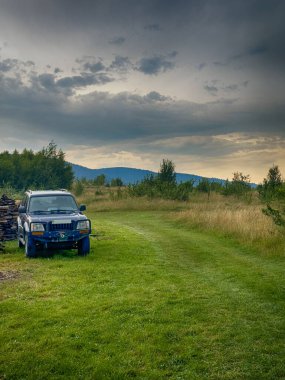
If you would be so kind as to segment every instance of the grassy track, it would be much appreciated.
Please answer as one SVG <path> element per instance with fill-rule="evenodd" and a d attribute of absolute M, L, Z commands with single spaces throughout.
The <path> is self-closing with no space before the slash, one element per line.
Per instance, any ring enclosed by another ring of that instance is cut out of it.
<path fill-rule="evenodd" d="M 285 289 L 284 260 L 279 257 L 260 255 L 224 238 L 191 230 L 168 219 L 165 212 L 108 212 L 96 214 L 93 219 L 100 234 L 99 239 L 92 239 L 92 251 L 89 257 L 83 258 L 75 256 L 74 251 L 28 261 L 14 243 L 9 245 L 10 254 L 0 255 L 1 271 L 11 278 L 1 282 L 1 327 L 0 378 L 15 379 L 166 379 L 285 379 L 285 359 L 285 322 L 284 293 Z"/>

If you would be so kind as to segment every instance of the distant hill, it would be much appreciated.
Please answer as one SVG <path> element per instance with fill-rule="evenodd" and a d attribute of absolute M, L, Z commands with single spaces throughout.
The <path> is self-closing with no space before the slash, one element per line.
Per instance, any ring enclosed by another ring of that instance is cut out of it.
<path fill-rule="evenodd" d="M 156 175 L 157 173 L 152 171 L 140 169 L 131 168 L 123 167 L 103 168 L 99 169 L 92 169 L 82 166 L 75 164 L 70 164 L 72 165 L 75 177 L 79 179 L 83 177 L 87 179 L 93 179 L 102 174 L 106 175 L 106 179 L 109 183 L 113 178 L 121 178 L 125 185 L 129 184 L 133 184 L 141 181 L 148 175 Z M 177 173 L 176 178 L 178 183 L 193 180 L 196 185 L 204 177 L 200 176 L 191 174 Z M 207 178 L 211 181 L 223 183 L 224 180 L 216 178 Z"/>

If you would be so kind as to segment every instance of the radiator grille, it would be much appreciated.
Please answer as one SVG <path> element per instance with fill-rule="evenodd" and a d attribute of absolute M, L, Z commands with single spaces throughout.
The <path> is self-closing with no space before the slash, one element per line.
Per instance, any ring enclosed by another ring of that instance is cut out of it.
<path fill-rule="evenodd" d="M 68 230 L 72 230 L 72 223 L 62 223 L 60 224 L 50 224 L 50 231 L 57 231 Z"/>

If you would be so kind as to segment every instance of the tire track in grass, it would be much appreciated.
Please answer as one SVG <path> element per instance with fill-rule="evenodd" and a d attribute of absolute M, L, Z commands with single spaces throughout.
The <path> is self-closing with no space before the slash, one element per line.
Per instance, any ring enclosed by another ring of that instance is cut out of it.
<path fill-rule="evenodd" d="M 185 321 L 186 330 L 198 335 L 200 340 L 194 344 L 195 352 L 199 352 L 202 361 L 221 361 L 226 370 L 238 377 L 243 373 L 245 379 L 250 372 L 260 378 L 276 378 L 285 373 L 285 369 L 280 367 L 280 358 L 284 357 L 284 298 L 284 272 L 280 260 L 265 258 L 252 251 L 240 246 L 232 240 L 200 232 L 190 230 L 167 220 L 162 214 L 148 213 L 127 213 L 118 223 L 116 214 L 111 215 L 112 221 L 143 237 L 152 247 L 156 253 L 157 270 L 164 273 L 163 295 L 169 286 L 168 296 L 160 303 L 160 307 L 166 314 L 175 316 L 174 323 L 177 329 L 181 329 L 180 319 Z M 181 308 L 179 318 L 171 312 L 172 308 Z M 261 363 L 256 363 L 257 354 L 262 358 Z M 203 353 L 199 350 L 203 346 Z"/>
<path fill-rule="evenodd" d="M 270 299 L 279 298 L 283 295 L 285 290 L 283 281 L 285 274 L 284 267 L 281 260 L 271 260 L 255 254 L 250 250 L 245 249 L 232 240 L 211 235 L 187 229 L 180 226 L 178 228 L 174 223 L 155 215 L 146 213 L 141 220 L 136 218 L 136 223 L 125 218 L 120 224 L 124 224 L 129 229 L 144 237 L 150 242 L 160 258 L 166 263 L 170 264 L 172 270 L 184 270 L 194 272 L 203 270 L 216 276 L 221 276 L 226 280 L 239 282 L 246 287 L 256 292 L 255 296 L 266 297 L 267 293 Z"/>

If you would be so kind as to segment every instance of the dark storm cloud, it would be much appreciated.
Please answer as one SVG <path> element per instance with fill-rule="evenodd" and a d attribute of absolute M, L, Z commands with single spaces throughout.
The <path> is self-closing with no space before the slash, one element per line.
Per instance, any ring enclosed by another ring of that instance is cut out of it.
<path fill-rule="evenodd" d="M 2 61 L 0 61 L 0 72 L 7 72 L 15 68 L 16 65 L 17 67 L 18 61 L 15 59 L 6 59 Z"/>
<path fill-rule="evenodd" d="M 148 143 L 148 151 L 154 153 L 158 151 L 162 154 L 169 155 L 175 154 L 185 156 L 190 155 L 194 155 L 212 159 L 219 157 L 232 156 L 233 154 L 248 153 L 252 154 L 253 153 L 260 154 L 260 150 L 265 152 L 269 149 L 280 151 L 280 150 L 284 149 L 285 138 L 273 137 L 267 135 L 259 136 L 255 134 L 245 134 L 237 135 L 233 134 L 232 136 L 225 136 L 221 135 L 217 136 L 186 136 L 168 139 L 154 141 Z"/>
<path fill-rule="evenodd" d="M 213 64 L 217 66 L 225 66 L 236 62 L 249 57 L 253 57 L 261 55 L 265 55 L 268 51 L 268 47 L 267 47 L 263 44 L 258 44 L 260 45 L 253 46 L 244 50 L 244 51 L 238 53 L 230 56 L 224 61 L 214 61 Z"/>
<path fill-rule="evenodd" d="M 150 31 L 160 31 L 161 29 L 160 25 L 156 23 L 152 24 L 149 24 L 144 26 L 144 29 Z"/>
<path fill-rule="evenodd" d="M 53 91 L 52 92 L 56 91 L 56 89 L 55 76 L 51 74 L 46 73 L 38 76 L 38 81 L 40 85 L 49 91 Z"/>
<path fill-rule="evenodd" d="M 115 37 L 109 41 L 110 44 L 115 45 L 121 45 L 127 40 L 124 37 L 120 36 L 119 37 Z"/>
<path fill-rule="evenodd" d="M 147 94 L 144 98 L 145 99 L 152 101 L 156 101 L 163 102 L 168 100 L 172 100 L 171 99 L 170 97 L 167 97 L 155 91 L 151 91 L 151 92 Z"/>
<path fill-rule="evenodd" d="M 126 38 L 130 44 L 129 49 L 143 45 L 142 51 L 138 53 L 135 60 L 144 52 L 159 52 L 159 46 L 176 48 L 180 51 L 185 50 L 189 56 L 195 56 L 197 50 L 204 46 L 204 50 L 213 52 L 206 57 L 208 65 L 211 61 L 218 65 L 227 65 L 251 57 L 259 60 L 259 64 L 281 65 L 285 59 L 284 39 L 285 25 L 283 18 L 285 13 L 285 2 L 281 0 L 251 0 L 244 2 L 229 0 L 214 1 L 210 0 L 179 0 L 175 1 L 165 0 L 145 0 L 141 2 L 130 0 L 117 1 L 113 0 L 100 1 L 84 0 L 77 2 L 71 2 L 67 0 L 51 0 L 47 1 L 31 0 L 2 0 L 1 5 L 1 12 L 16 25 L 21 25 L 22 29 L 28 29 L 33 36 L 43 36 L 44 40 L 50 43 L 54 42 L 55 38 L 65 36 L 69 38 L 78 31 L 82 32 L 83 41 L 74 45 L 75 49 L 83 45 L 87 38 L 87 46 L 93 48 L 97 41 L 92 45 L 93 39 L 98 37 L 108 45 L 108 41 L 114 45 L 124 43 Z M 145 39 L 151 35 L 152 39 L 145 44 Z M 148 33 L 151 31 L 163 31 L 163 33 Z M 129 56 L 134 56 L 127 52 L 123 53 Z M 151 59 L 151 53 L 147 53 Z"/>
<path fill-rule="evenodd" d="M 216 86 L 212 85 L 205 85 L 204 88 L 205 90 L 211 94 L 211 95 L 216 96 L 219 90 Z"/>
<path fill-rule="evenodd" d="M 0 60 L 0 72 L 6 73 L 9 72 L 13 71 L 14 73 L 22 71 L 24 71 L 27 69 L 29 69 L 34 66 L 34 62 L 30 61 L 23 61 L 16 59 L 7 58 L 7 59 Z"/>
<path fill-rule="evenodd" d="M 0 22 L 7 18 L 7 34 L 15 37 L 10 49 L 21 53 L 21 43 L 25 43 L 25 57 L 34 50 L 34 58 L 41 57 L 41 67 L 52 66 L 48 72 L 43 72 L 32 65 L 15 60 L 0 60 L 0 102 L 1 136 L 12 136 L 9 127 L 14 127 L 15 135 L 24 136 L 26 131 L 36 136 L 51 136 L 71 143 L 91 145 L 141 139 L 152 142 L 157 139 L 168 140 L 189 135 L 206 137 L 233 132 L 272 133 L 284 136 L 285 110 L 282 97 L 276 102 L 271 100 L 270 91 L 275 93 L 277 84 L 282 84 L 285 58 L 284 41 L 284 27 L 285 1 L 251 0 L 243 2 L 232 0 L 146 0 L 142 1 L 124 0 L 87 1 L 53 0 L 46 1 L 32 0 L 2 0 L 1 5 Z M 195 76 L 203 93 L 199 104 L 193 102 L 175 100 L 173 82 L 165 80 L 162 85 L 156 76 L 177 68 L 177 86 L 187 87 L 189 78 Z M 95 85 L 101 86 L 125 75 L 128 81 L 134 70 L 142 75 L 133 87 L 131 80 L 127 83 L 129 91 L 113 95 L 107 92 L 96 92 L 81 97 L 76 90 Z M 262 77 L 261 91 L 248 102 L 239 98 L 240 93 L 251 88 Z M 249 83 L 247 73 L 238 77 L 232 69 L 234 65 L 243 67 L 245 62 L 253 73 Z M 75 56 L 91 55 L 78 61 L 72 75 L 66 72 L 69 63 L 74 61 Z M 65 50 L 52 65 L 49 59 L 55 51 L 61 53 L 60 49 Z M 201 150 L 206 154 L 206 144 L 197 140 L 197 151 Z M 266 75 L 260 75 L 262 67 L 269 68 Z M 178 143 L 178 149 L 187 150 L 187 145 Z M 166 54 L 176 48 L 179 52 L 179 57 L 176 52 Z M 207 103 L 209 93 L 214 101 Z M 275 86 L 271 86 L 270 78 L 274 78 Z M 219 78 L 220 82 L 211 81 L 210 78 Z M 140 79 L 144 86 L 137 89 Z M 276 68 L 280 68 L 280 73 L 276 76 Z M 258 103 L 261 95 L 264 103 Z M 219 155 L 218 147 L 213 153 Z M 232 150 L 230 142 L 227 147 Z"/>
<path fill-rule="evenodd" d="M 54 70 L 54 73 L 57 74 L 61 72 L 63 72 L 60 68 L 56 67 Z"/>
<path fill-rule="evenodd" d="M 92 85 L 102 85 L 113 81 L 112 78 L 104 74 L 93 74 L 83 73 L 80 75 L 71 76 L 67 76 L 57 79 L 55 75 L 47 73 L 32 76 L 32 82 L 35 87 L 42 88 L 51 93 L 63 93 L 67 96 L 73 95 L 76 89 L 86 87 Z"/>
<path fill-rule="evenodd" d="M 80 73 L 80 75 L 68 76 L 61 75 L 59 78 L 57 75 L 64 72 L 56 67 L 53 74 L 47 72 L 39 73 L 33 61 L 23 61 L 16 59 L 6 59 L 1 61 L 0 62 L 0 70 L 1 82 L 0 91 L 3 90 L 3 85 L 6 90 L 8 82 L 13 90 L 16 86 L 19 90 L 47 92 L 49 95 L 54 94 L 63 94 L 66 96 L 71 96 L 77 88 L 81 88 L 93 85 L 103 85 L 114 80 L 115 79 L 105 73 L 97 72 L 100 67 L 93 64 L 84 63 L 84 68 L 89 71 Z M 46 65 L 49 72 L 51 68 L 50 65 Z M 101 63 L 98 61 L 97 65 Z M 28 85 L 30 82 L 30 88 Z"/>
<path fill-rule="evenodd" d="M 204 88 L 210 95 L 215 96 L 222 93 L 227 94 L 234 93 L 240 90 L 241 87 L 247 87 L 249 82 L 248 80 L 244 81 L 239 84 L 240 83 L 225 84 L 218 80 L 213 80 L 209 82 L 211 83 L 205 83 Z"/>
<path fill-rule="evenodd" d="M 228 85 L 223 88 L 225 91 L 232 92 L 237 91 L 239 88 L 240 87 L 236 84 L 231 84 L 229 85 Z"/>
<path fill-rule="evenodd" d="M 172 69 L 176 66 L 174 62 L 170 60 L 168 60 L 173 58 L 177 55 L 177 51 L 172 53 L 166 56 L 161 55 L 155 56 L 148 58 L 143 58 L 139 61 L 138 61 L 136 69 L 141 72 L 147 75 L 156 75 L 162 72 L 164 72 Z"/>
<path fill-rule="evenodd" d="M 108 76 L 104 74 L 99 74 L 95 75 L 89 74 L 83 74 L 81 75 L 72 76 L 68 77 L 64 77 L 58 80 L 57 79 L 56 85 L 57 87 L 66 89 L 70 91 L 72 91 L 74 88 L 90 86 L 91 85 L 100 85 L 108 83 L 114 80 Z"/>
<path fill-rule="evenodd" d="M 122 73 L 131 72 L 132 70 L 139 71 L 144 74 L 149 75 L 157 75 L 166 71 L 173 69 L 175 65 L 173 61 L 177 54 L 177 52 L 175 51 L 167 55 L 156 56 L 149 58 L 144 57 L 139 60 L 137 64 L 134 64 L 129 57 L 126 56 L 116 55 L 114 59 L 109 63 L 105 62 L 101 59 L 98 60 L 94 57 L 85 57 L 81 59 L 77 59 L 76 61 L 79 65 L 79 68 L 73 68 L 74 72 L 81 72 L 89 71 L 87 72 L 97 73 L 103 71 L 116 73 Z"/>
<path fill-rule="evenodd" d="M 51 74 L 42 74 L 33 77 L 33 81 L 28 85 L 23 83 L 19 78 L 0 77 L 0 116 L 6 120 L 11 120 L 14 129 L 19 128 L 16 134 L 21 134 L 21 126 L 26 125 L 31 133 L 35 133 L 41 136 L 52 135 L 56 139 L 63 139 L 67 142 L 75 141 L 79 144 L 95 145 L 102 142 L 106 144 L 123 140 L 147 139 L 153 141 L 158 138 L 170 138 L 175 136 L 220 134 L 232 132 L 266 132 L 269 124 L 272 131 L 284 136 L 284 128 L 285 112 L 283 107 L 274 105 L 261 109 L 242 105 L 237 102 L 219 101 L 206 104 L 199 104 L 183 101 L 177 101 L 156 91 L 152 91 L 143 96 L 126 92 L 113 95 L 107 92 L 94 92 L 90 94 L 69 99 L 70 93 L 76 86 L 83 87 L 98 81 L 98 77 L 92 75 L 88 76 L 77 76 L 65 77 L 58 80 Z M 9 135 L 9 129 L 5 129 L 0 133 Z"/>
<path fill-rule="evenodd" d="M 131 72 L 132 70 L 141 72 L 146 75 L 153 75 L 155 76 L 166 71 L 174 69 L 176 63 L 172 60 L 179 54 L 175 51 L 174 51 L 169 54 L 165 55 L 157 55 L 149 58 L 145 57 L 141 58 L 135 65 L 128 56 L 116 55 L 114 59 L 109 63 L 105 61 L 101 57 L 99 60 L 92 56 L 85 57 L 76 59 L 76 61 L 79 65 L 79 67 L 72 68 L 74 72 L 80 72 L 81 74 L 87 71 L 88 72 L 97 73 L 102 71 L 116 73 L 118 74 L 123 73 Z"/>
<path fill-rule="evenodd" d="M 135 70 L 147 75 L 157 75 L 172 69 L 175 67 L 175 63 L 173 61 L 178 52 L 174 51 L 167 55 L 159 55 L 148 58 L 144 57 L 139 60 L 135 65 L 128 56 L 116 55 L 114 59 L 109 63 L 108 63 L 102 59 L 96 60 L 96 57 L 84 57 L 75 61 L 79 64 L 79 68 L 73 68 L 74 72 L 88 72 L 97 73 L 103 71 L 117 73 L 126 73 Z"/>
<path fill-rule="evenodd" d="M 266 47 L 263 43 L 262 45 L 258 45 L 249 49 L 247 52 L 248 55 L 257 55 L 266 53 L 268 50 L 267 45 Z"/>
<path fill-rule="evenodd" d="M 125 42 L 125 37 L 121 34 L 117 32 L 117 25 L 127 29 L 134 19 L 143 28 L 144 25 L 149 24 L 147 20 L 150 14 L 156 14 L 160 19 L 161 9 L 167 5 L 165 1 L 161 1 L 144 0 L 142 3 L 131 0 L 124 0 L 120 1 L 112 0 L 99 1 L 89 0 L 82 0 L 78 2 L 67 0 L 51 0 L 47 1 L 31 0 L 19 1 L 21 0 L 2 0 L 1 6 L 5 13 L 9 14 L 25 25 L 29 25 L 30 28 L 48 30 L 55 33 L 68 33 L 72 31 L 85 30 L 89 31 L 95 26 L 100 30 L 107 30 L 112 34 L 107 36 L 107 40 L 112 44 L 121 44 Z"/>
<path fill-rule="evenodd" d="M 125 72 L 134 67 L 133 66 L 133 65 L 129 58 L 127 57 L 117 55 L 109 67 L 109 70 L 120 71 Z"/>
<path fill-rule="evenodd" d="M 75 60 L 75 61 L 77 65 L 78 63 L 79 67 L 73 67 L 73 72 L 89 72 L 96 73 L 105 70 L 105 66 L 102 58 L 97 58 L 93 56 L 89 55 L 91 56 L 84 56 Z"/>
<path fill-rule="evenodd" d="M 94 73 L 105 70 L 106 69 L 103 63 L 102 64 L 102 60 L 100 60 L 96 62 L 85 62 L 83 66 L 84 70 L 88 71 L 88 70 Z"/>
<path fill-rule="evenodd" d="M 268 46 L 267 48 L 264 44 L 260 44 L 255 46 L 250 47 L 244 51 L 238 54 L 231 56 L 228 60 L 229 62 L 252 56 L 256 56 L 266 54 L 264 53 L 268 52 Z"/>
<path fill-rule="evenodd" d="M 83 29 L 90 30 L 90 26 L 98 24 L 100 29 L 105 25 L 106 29 L 111 29 L 115 26 L 128 26 L 133 24 L 133 20 L 147 30 L 159 30 L 165 24 L 173 29 L 171 33 L 175 32 L 173 25 L 177 30 L 175 36 L 180 32 L 178 26 L 186 26 L 196 22 L 204 26 L 214 25 L 222 30 L 229 27 L 235 30 L 241 31 L 240 26 L 246 34 L 245 39 L 251 37 L 250 33 L 260 39 L 254 38 L 258 43 L 267 37 L 277 36 L 279 31 L 284 29 L 283 19 L 285 6 L 283 0 L 251 0 L 244 2 L 233 0 L 178 0 L 174 1 L 168 0 L 145 0 L 141 2 L 130 0 L 107 0 L 103 1 L 85 0 L 78 2 L 67 0 L 51 0 L 47 1 L 31 0 L 1 0 L 1 7 L 5 12 L 16 17 L 25 24 L 29 23 L 31 28 L 40 26 L 45 29 L 49 27 L 55 29 L 56 32 Z M 114 38 L 124 38 L 120 33 L 116 33 Z M 265 27 L 270 24 L 270 28 Z"/>

